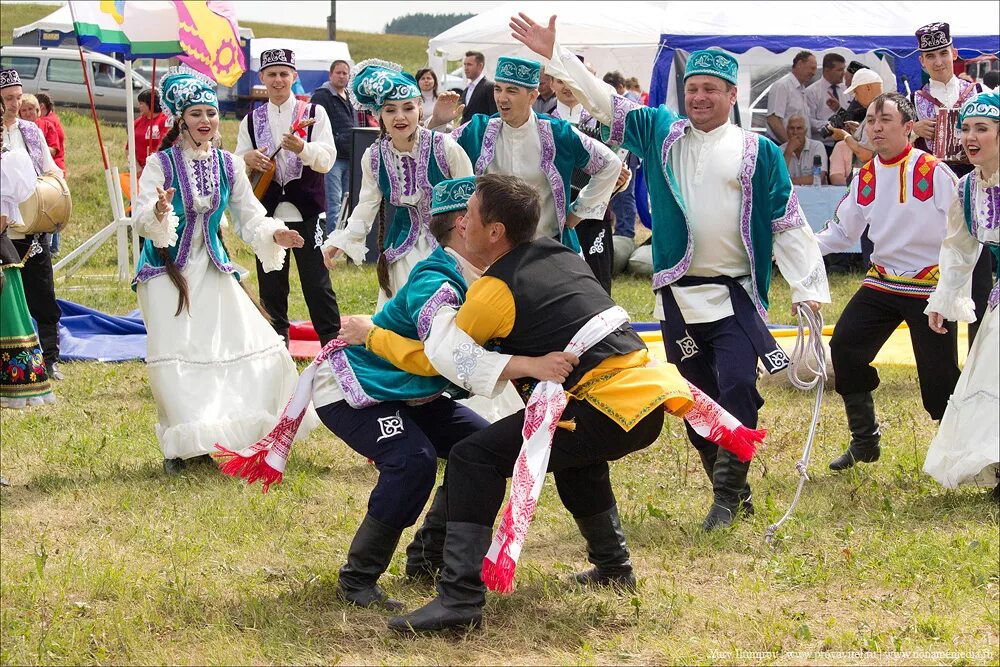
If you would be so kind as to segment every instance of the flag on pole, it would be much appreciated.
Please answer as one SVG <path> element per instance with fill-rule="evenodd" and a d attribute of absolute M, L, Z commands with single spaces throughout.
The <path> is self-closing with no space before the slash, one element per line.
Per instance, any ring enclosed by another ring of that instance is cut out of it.
<path fill-rule="evenodd" d="M 240 47 L 239 29 L 232 3 L 216 0 L 152 0 L 141 2 L 127 2 L 123 0 L 69 0 L 79 44 L 92 50 L 105 53 L 123 53 L 127 59 L 179 57 L 182 62 L 226 86 L 233 86 L 246 69 L 245 57 Z"/>

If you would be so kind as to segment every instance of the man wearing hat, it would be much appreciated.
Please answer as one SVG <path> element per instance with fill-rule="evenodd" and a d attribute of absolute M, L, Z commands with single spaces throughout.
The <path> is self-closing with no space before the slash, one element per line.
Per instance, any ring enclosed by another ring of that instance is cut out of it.
<path fill-rule="evenodd" d="M 61 312 L 56 302 L 50 245 L 50 234 L 36 234 L 26 237 L 11 226 L 7 232 L 17 252 L 24 260 L 21 272 L 27 302 L 31 316 L 36 320 L 47 374 L 50 379 L 60 380 L 64 377 L 56 365 L 59 360 L 58 326 Z M 0 70 L 0 95 L 4 101 L 3 132 L 4 146 L 12 151 L 26 153 L 31 159 L 36 175 L 53 174 L 62 177 L 63 173 L 54 162 L 42 132 L 36 124 L 18 118 L 22 95 L 22 87 L 18 72 L 14 69 Z"/>
<path fill-rule="evenodd" d="M 583 219 L 602 219 L 621 172 L 621 161 L 611 149 L 585 136 L 567 121 L 534 112 L 532 106 L 537 96 L 542 65 L 536 61 L 511 57 L 500 57 L 497 62 L 494 90 L 498 113 L 492 116 L 478 114 L 452 132 L 452 137 L 465 149 L 473 163 L 476 175 L 491 173 L 519 176 L 537 189 L 541 198 L 542 213 L 536 236 L 555 238 L 578 253 L 582 250 L 574 227 Z M 572 201 L 571 184 L 574 169 L 581 169 L 592 178 Z M 454 105 L 447 112 L 439 99 L 434 116 L 454 114 Z M 442 124 L 451 120 L 445 117 Z"/>
<path fill-rule="evenodd" d="M 241 121 L 235 153 L 244 158 L 248 173 L 267 171 L 271 155 L 276 166 L 273 180 L 261 199 L 268 216 L 282 220 L 290 229 L 298 231 L 306 241 L 304 246 L 293 250 L 303 292 L 313 326 L 322 345 L 336 337 L 340 327 L 339 309 L 321 253 L 325 230 L 317 217 L 326 207 L 324 176 L 335 162 L 337 153 L 328 116 L 322 106 L 297 100 L 292 93 L 292 86 L 297 77 L 294 52 L 287 49 L 272 49 L 261 52 L 259 76 L 267 91 L 269 103 L 257 107 Z M 266 273 L 258 260 L 257 271 L 261 302 L 271 319 L 276 332 L 289 341 L 288 301 L 289 285 L 288 279 L 289 261 L 280 270 Z M 300 127 L 308 121 L 314 121 L 310 126 Z"/>
<path fill-rule="evenodd" d="M 954 47 L 949 24 L 944 22 L 927 24 L 916 31 L 916 35 L 920 64 L 930 77 L 928 83 L 913 93 L 912 100 L 918 118 L 913 130 L 919 137 L 914 143 L 915 147 L 941 157 L 956 176 L 961 177 L 972 171 L 973 167 L 958 145 L 959 132 L 954 126 L 959 111 L 965 102 L 982 92 L 982 85 L 961 79 L 954 74 L 954 62 L 958 54 Z M 989 253 L 981 253 L 972 277 L 972 296 L 978 312 L 984 312 L 992 282 L 992 261 Z M 942 109 L 952 111 L 946 133 L 954 138 L 948 143 L 956 148 L 953 152 L 938 146 L 935 137 L 938 132 L 937 120 Z M 970 348 L 981 323 L 977 321 L 969 324 L 969 342 Z M 961 156 L 954 158 L 955 153 Z"/>
<path fill-rule="evenodd" d="M 640 107 L 591 75 L 572 53 L 556 44 L 555 16 L 544 26 L 521 14 L 510 22 L 516 38 L 547 60 L 544 68 L 572 88 L 585 109 L 607 126 L 604 131 L 612 143 L 618 143 L 642 158 L 653 208 L 653 288 L 667 357 L 687 380 L 700 387 L 747 427 L 755 427 L 763 400 L 755 387 L 758 358 L 771 374 L 786 368 L 789 360 L 765 327 L 773 255 L 790 286 L 793 304 L 817 310 L 830 299 L 824 264 L 814 237 L 799 206 L 780 150 L 768 138 L 744 131 L 728 121 L 736 100 L 737 62 L 730 54 L 715 50 L 692 52 L 686 65 L 684 99 L 686 119 L 665 107 Z M 688 434 L 714 487 L 714 502 L 702 525 L 708 531 L 731 524 L 739 514 L 753 512 L 747 476 L 749 465 L 688 428 Z"/>

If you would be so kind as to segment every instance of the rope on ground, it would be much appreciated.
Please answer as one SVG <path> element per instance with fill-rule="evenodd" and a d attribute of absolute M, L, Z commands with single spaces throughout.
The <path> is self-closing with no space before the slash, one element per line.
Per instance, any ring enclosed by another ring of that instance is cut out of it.
<path fill-rule="evenodd" d="M 822 339 L 822 335 L 824 324 L 822 314 L 800 304 L 797 309 L 798 327 L 795 344 L 787 371 L 790 382 L 796 388 L 803 391 L 816 390 L 812 419 L 802 456 L 795 467 L 799 475 L 799 482 L 791 504 L 781 519 L 767 528 L 764 537 L 767 544 L 773 544 L 773 540 L 778 530 L 792 514 L 798 502 L 805 483 L 809 479 L 807 469 L 818 423 L 826 377 L 826 354 Z"/>

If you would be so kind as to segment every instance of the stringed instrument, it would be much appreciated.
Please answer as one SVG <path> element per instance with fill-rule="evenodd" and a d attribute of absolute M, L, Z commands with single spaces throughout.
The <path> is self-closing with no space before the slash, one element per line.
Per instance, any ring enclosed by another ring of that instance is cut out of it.
<path fill-rule="evenodd" d="M 266 192 L 270 186 L 276 172 L 276 163 L 275 158 L 277 154 L 282 148 L 279 146 L 268 158 L 269 162 L 266 170 L 262 171 L 253 170 L 248 175 L 254 194 L 258 200 L 262 200 Z M 301 132 L 315 123 L 316 119 L 312 118 L 295 122 L 290 129 L 288 133 L 296 133 Z"/>

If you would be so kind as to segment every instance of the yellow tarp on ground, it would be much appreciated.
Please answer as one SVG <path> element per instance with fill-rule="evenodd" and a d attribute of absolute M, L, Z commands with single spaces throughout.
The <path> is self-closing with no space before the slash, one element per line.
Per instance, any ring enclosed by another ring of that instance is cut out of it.
<path fill-rule="evenodd" d="M 904 323 L 895 331 L 876 357 L 873 365 L 896 365 L 915 366 L 908 326 Z M 653 356 L 661 361 L 665 361 L 665 354 L 660 332 L 643 332 L 641 335 Z M 796 329 L 783 329 L 772 332 L 780 345 L 787 353 L 791 354 L 795 343 Z M 964 323 L 959 323 L 958 352 L 960 365 L 964 364 L 968 350 L 968 326 Z M 829 339 L 833 332 L 833 325 L 824 327 L 824 342 L 829 346 Z"/>

